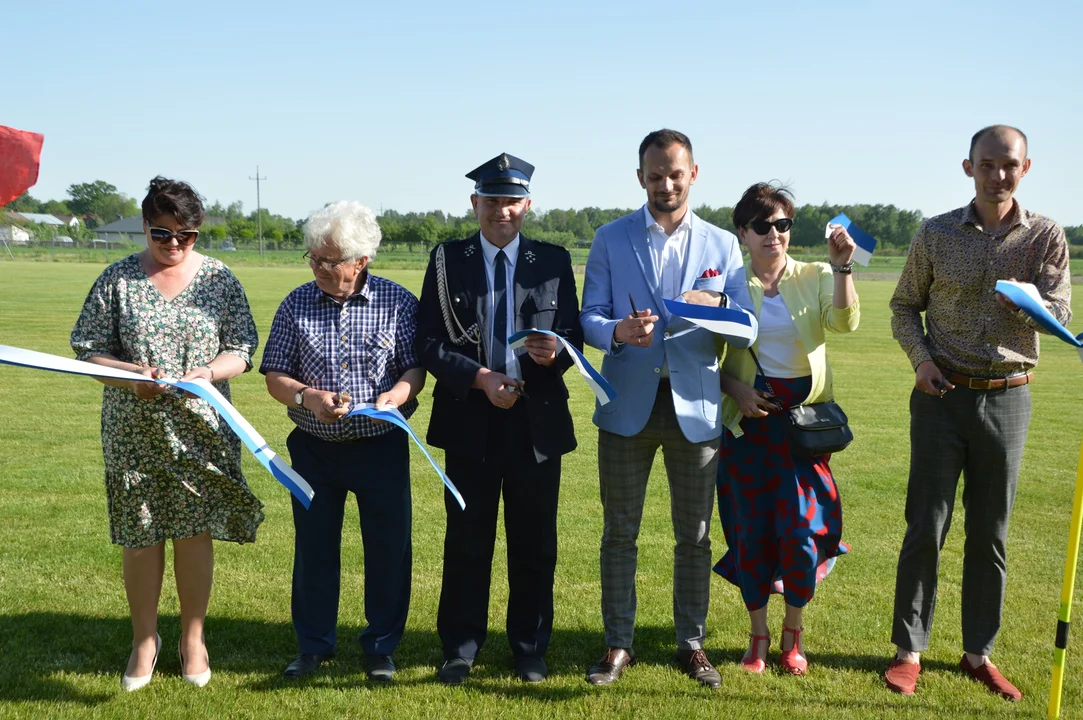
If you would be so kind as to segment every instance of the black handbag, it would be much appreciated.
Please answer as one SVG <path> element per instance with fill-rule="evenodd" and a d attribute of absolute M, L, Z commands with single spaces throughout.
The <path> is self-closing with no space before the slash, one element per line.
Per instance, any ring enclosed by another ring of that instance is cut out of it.
<path fill-rule="evenodd" d="M 788 421 L 787 434 L 791 450 L 794 455 L 802 457 L 815 457 L 842 452 L 853 440 L 853 434 L 848 425 L 848 418 L 840 406 L 834 400 L 792 407 L 787 412 Z M 755 353 L 750 346 L 749 351 L 752 356 L 760 375 L 766 377 Z"/>

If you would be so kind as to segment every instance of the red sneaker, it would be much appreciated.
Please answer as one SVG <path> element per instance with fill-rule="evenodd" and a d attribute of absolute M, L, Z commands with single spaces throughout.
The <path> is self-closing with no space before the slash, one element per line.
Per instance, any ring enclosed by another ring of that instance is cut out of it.
<path fill-rule="evenodd" d="M 1019 701 L 1022 697 L 1021 691 L 1008 681 L 993 664 L 988 661 L 976 668 L 972 667 L 964 654 L 961 659 L 960 666 L 966 673 L 976 680 L 984 684 L 991 692 L 1011 701 Z"/>
<path fill-rule="evenodd" d="M 906 696 L 912 695 L 915 691 L 918 676 L 920 672 L 920 663 L 910 663 L 901 661 L 896 656 L 891 662 L 884 675 L 887 687 L 891 690 Z"/>

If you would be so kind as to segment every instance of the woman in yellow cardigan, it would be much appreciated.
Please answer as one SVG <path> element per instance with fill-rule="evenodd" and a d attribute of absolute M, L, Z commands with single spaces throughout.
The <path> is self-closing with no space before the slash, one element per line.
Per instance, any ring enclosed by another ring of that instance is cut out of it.
<path fill-rule="evenodd" d="M 729 349 L 724 360 L 722 377 L 724 434 L 718 472 L 719 512 L 729 549 L 714 570 L 739 587 L 751 620 L 750 645 L 740 664 L 750 672 L 763 672 L 770 639 L 766 607 L 771 590 L 784 594 L 786 607 L 780 643 L 782 669 L 799 676 L 808 670 L 801 637 L 803 609 L 838 556 L 849 549 L 841 541 L 842 519 L 839 495 L 826 457 L 808 458 L 793 455 L 787 442 L 788 407 L 833 399 L 831 372 L 826 360 L 825 331 L 851 332 L 859 325 L 859 305 L 851 274 L 855 243 L 843 227 L 834 226 L 827 245 L 830 264 L 797 262 L 787 254 L 794 209 L 793 195 L 784 187 L 760 182 L 747 190 L 733 211 L 733 223 L 752 260 L 746 274 L 753 309 L 759 320 L 759 335 L 754 347 L 764 374 L 760 374 L 751 352 Z"/>

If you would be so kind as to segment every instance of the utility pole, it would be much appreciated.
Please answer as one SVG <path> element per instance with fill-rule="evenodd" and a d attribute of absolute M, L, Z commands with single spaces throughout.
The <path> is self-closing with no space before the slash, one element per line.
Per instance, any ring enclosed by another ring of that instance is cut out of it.
<path fill-rule="evenodd" d="M 265 177 L 260 177 L 258 164 L 255 177 L 249 177 L 250 180 L 255 180 L 257 184 L 257 221 L 259 245 L 261 259 L 264 259 L 264 246 L 262 234 L 262 218 L 260 194 L 260 181 L 268 179 Z"/>

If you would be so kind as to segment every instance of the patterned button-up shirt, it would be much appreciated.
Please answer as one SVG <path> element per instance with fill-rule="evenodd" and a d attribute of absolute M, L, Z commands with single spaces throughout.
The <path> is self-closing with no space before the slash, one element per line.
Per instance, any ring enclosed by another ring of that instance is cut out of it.
<path fill-rule="evenodd" d="M 995 300 L 995 281 L 1013 279 L 1034 284 L 1052 314 L 1065 325 L 1071 319 L 1069 257 L 1065 233 L 1055 221 L 1023 209 L 1016 200 L 1007 231 L 995 236 L 984 231 L 973 204 L 925 221 L 913 239 L 907 261 L 891 301 L 893 334 L 915 368 L 924 361 L 933 360 L 941 370 L 950 370 L 976 377 L 1003 377 L 1027 371 L 1037 365 L 1039 326 L 1021 312 L 1002 309 Z M 923 328 L 920 312 L 926 313 Z"/>
<path fill-rule="evenodd" d="M 418 302 L 412 294 L 400 285 L 368 273 L 361 290 L 340 304 L 311 282 L 297 288 L 284 299 L 274 318 L 259 371 L 283 373 L 315 389 L 349 394 L 353 403 L 372 403 L 381 394 L 391 389 L 405 372 L 420 365 L 413 349 Z M 381 435 L 396 429 L 393 425 L 376 423 L 364 417 L 345 418 L 333 424 L 320 423 L 309 409 L 290 406 L 287 413 L 301 430 L 328 441 L 345 441 Z M 417 400 L 411 400 L 398 408 L 408 419 L 417 408 Z"/>

